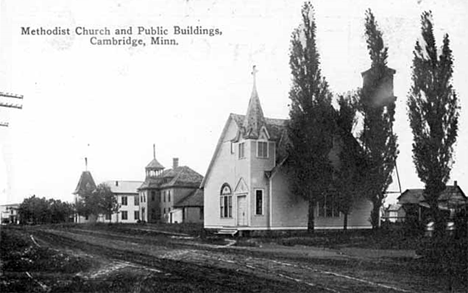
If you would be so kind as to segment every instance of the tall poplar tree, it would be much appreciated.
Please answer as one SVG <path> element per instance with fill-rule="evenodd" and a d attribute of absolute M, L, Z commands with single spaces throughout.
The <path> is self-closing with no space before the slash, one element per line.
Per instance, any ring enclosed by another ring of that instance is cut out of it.
<path fill-rule="evenodd" d="M 413 147 L 413 160 L 419 177 L 425 184 L 425 198 L 428 203 L 438 231 L 441 229 L 441 218 L 438 206 L 438 199 L 448 180 L 453 162 L 453 147 L 457 137 L 459 112 L 458 99 L 451 82 L 453 71 L 453 59 L 449 44 L 449 37 L 446 33 L 443 38 L 443 44 L 439 57 L 437 53 L 436 43 L 433 32 L 432 12 L 423 12 L 421 18 L 421 38 L 416 43 L 414 51 L 412 70 L 412 85 L 409 93 L 407 106 L 410 124 L 414 138 Z"/>
<path fill-rule="evenodd" d="M 347 230 L 348 216 L 352 209 L 353 203 L 361 197 L 361 190 L 365 183 L 366 162 L 363 149 L 354 137 L 353 132 L 356 122 L 356 115 L 357 111 L 356 104 L 356 97 L 352 95 L 341 96 L 338 101 L 340 108 L 336 113 L 336 139 L 340 140 L 339 164 L 335 169 L 333 185 L 336 190 L 335 200 L 339 210 L 343 215 L 343 230 Z"/>
<path fill-rule="evenodd" d="M 288 149 L 288 167 L 291 187 L 293 192 L 300 195 L 308 201 L 308 231 L 312 232 L 314 228 L 314 211 L 317 201 L 327 192 L 332 176 L 333 169 L 328 156 L 332 146 L 333 118 L 333 109 L 331 105 L 332 96 L 328 88 L 328 84 L 322 76 L 320 68 L 319 55 L 316 45 L 316 27 L 313 8 L 310 2 L 305 2 L 302 8 L 302 22 L 298 28 L 293 31 L 291 40 L 290 55 L 290 65 L 292 76 L 292 84 L 289 94 L 291 100 L 290 109 L 290 120 L 288 126 L 288 132 L 290 143 Z"/>
<path fill-rule="evenodd" d="M 397 137 L 393 130 L 393 126 L 395 110 L 395 98 L 393 94 L 393 83 L 392 81 L 394 70 L 387 67 L 388 48 L 384 44 L 382 33 L 378 27 L 374 16 L 370 10 L 366 11 L 365 35 L 368 49 L 371 61 L 371 68 L 364 75 L 364 85 L 360 92 L 358 102 L 359 108 L 363 118 L 363 129 L 360 136 L 360 140 L 364 148 L 368 168 L 366 184 L 364 186 L 364 192 L 372 203 L 373 207 L 371 214 L 371 223 L 374 229 L 379 226 L 380 214 L 380 210 L 386 195 L 387 188 L 392 182 L 392 175 L 395 165 L 398 153 L 397 146 Z"/>

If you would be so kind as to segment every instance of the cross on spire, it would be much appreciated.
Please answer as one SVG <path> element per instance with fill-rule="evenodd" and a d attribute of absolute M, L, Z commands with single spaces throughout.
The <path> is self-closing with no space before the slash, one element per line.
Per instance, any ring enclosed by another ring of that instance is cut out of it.
<path fill-rule="evenodd" d="M 255 86 L 256 80 L 256 75 L 258 71 L 256 68 L 256 65 L 253 65 L 253 68 L 251 73 L 253 76 L 253 80 Z"/>

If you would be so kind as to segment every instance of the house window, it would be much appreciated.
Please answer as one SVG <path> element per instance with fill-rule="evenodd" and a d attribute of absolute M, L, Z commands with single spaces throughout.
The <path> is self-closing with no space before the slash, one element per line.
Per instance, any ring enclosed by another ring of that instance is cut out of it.
<path fill-rule="evenodd" d="M 259 189 L 255 190 L 255 214 L 258 215 L 263 215 L 263 201 L 264 203 L 263 194 L 263 190 Z"/>
<path fill-rule="evenodd" d="M 140 197 L 136 196 L 134 198 L 134 205 L 137 206 L 139 205 L 139 198 Z"/>
<path fill-rule="evenodd" d="M 105 220 L 110 220 L 111 219 L 111 215 L 110 214 L 106 214 L 105 216 Z"/>
<path fill-rule="evenodd" d="M 172 201 L 171 200 L 171 194 L 169 190 L 168 192 L 168 202 Z"/>
<path fill-rule="evenodd" d="M 167 201 L 166 200 L 166 193 L 167 192 L 163 191 L 163 202 Z"/>
<path fill-rule="evenodd" d="M 245 144 L 243 143 L 239 143 L 238 148 L 238 158 L 240 159 L 245 158 Z"/>
<path fill-rule="evenodd" d="M 134 218 L 135 220 L 139 220 L 139 211 L 134 211 Z"/>
<path fill-rule="evenodd" d="M 260 158 L 268 158 L 268 142 L 266 141 L 258 141 L 257 144 L 257 157 Z"/>
<path fill-rule="evenodd" d="M 326 195 L 325 197 L 318 201 L 318 209 L 319 209 L 318 213 L 319 217 L 339 217 L 339 211 L 337 202 L 334 195 Z"/>
<path fill-rule="evenodd" d="M 154 201 L 155 201 L 155 191 L 152 191 L 151 194 L 151 200 Z"/>
<path fill-rule="evenodd" d="M 128 212 L 126 211 L 122 211 L 122 220 L 127 220 L 128 218 Z"/>
<path fill-rule="evenodd" d="M 226 183 L 222 186 L 221 190 L 220 199 L 220 217 L 223 218 L 232 218 L 232 194 L 230 186 Z"/>
<path fill-rule="evenodd" d="M 128 201 L 126 196 L 122 196 L 122 205 L 125 206 L 128 204 Z"/>
<path fill-rule="evenodd" d="M 166 212 L 166 208 L 163 208 L 163 213 L 165 216 Z"/>

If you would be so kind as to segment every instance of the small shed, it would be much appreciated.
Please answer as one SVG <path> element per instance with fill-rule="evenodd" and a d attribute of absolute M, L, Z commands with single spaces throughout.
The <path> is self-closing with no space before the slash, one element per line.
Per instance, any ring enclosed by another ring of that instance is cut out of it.
<path fill-rule="evenodd" d="M 406 220 L 409 217 L 420 222 L 424 219 L 429 209 L 429 205 L 425 197 L 424 189 L 406 189 L 398 198 L 398 202 L 403 208 L 406 214 Z M 452 211 L 458 212 L 459 211 L 467 208 L 468 203 L 468 199 L 455 180 L 454 185 L 447 185 L 444 191 L 440 195 L 438 201 L 438 206 L 440 210 L 445 211 L 447 215 Z"/>
<path fill-rule="evenodd" d="M 176 218 L 182 222 L 187 223 L 203 223 L 203 219 L 204 215 L 203 216 L 204 197 L 203 199 L 204 194 L 202 189 L 198 189 L 193 192 L 182 199 L 174 205 L 174 210 L 170 212 L 173 213 L 172 220 Z"/>

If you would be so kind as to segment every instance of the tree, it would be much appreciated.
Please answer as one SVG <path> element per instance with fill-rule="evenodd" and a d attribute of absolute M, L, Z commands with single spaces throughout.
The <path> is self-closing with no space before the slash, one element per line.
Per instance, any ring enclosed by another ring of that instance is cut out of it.
<path fill-rule="evenodd" d="M 459 112 L 458 98 L 451 82 L 453 71 L 453 59 L 449 44 L 449 34 L 444 35 L 440 56 L 438 58 L 435 39 L 433 33 L 432 12 L 423 12 L 421 18 L 421 31 L 422 37 L 415 45 L 412 69 L 412 85 L 408 97 L 408 115 L 414 139 L 413 146 L 413 160 L 419 177 L 425 184 L 425 197 L 430 207 L 430 211 L 436 226 L 436 231 L 442 230 L 441 216 L 438 207 L 438 199 L 448 180 L 453 163 L 453 147 L 457 137 Z"/>
<path fill-rule="evenodd" d="M 316 27 L 313 14 L 313 8 L 310 2 L 305 2 L 302 8 L 302 24 L 292 32 L 290 55 L 290 65 L 292 76 L 292 84 L 289 94 L 291 100 L 290 109 L 290 120 L 288 124 L 288 135 L 290 143 L 288 147 L 288 159 L 287 164 L 292 191 L 308 200 L 308 231 L 312 232 L 314 228 L 314 210 L 316 202 L 327 192 L 332 176 L 333 168 L 328 156 L 333 144 L 332 134 L 333 130 L 333 109 L 331 105 L 332 96 L 328 88 L 328 84 L 321 75 L 319 56 L 316 46 L 315 37 Z"/>
<path fill-rule="evenodd" d="M 392 175 L 398 153 L 397 144 L 397 137 L 393 130 L 393 126 L 395 110 L 395 98 L 393 94 L 393 78 L 394 70 L 387 67 L 388 48 L 384 46 L 382 34 L 378 27 L 374 16 L 370 10 L 366 10 L 366 15 L 365 34 L 369 53 L 371 61 L 371 68 L 363 74 L 364 78 L 364 84 L 359 94 L 358 105 L 360 111 L 363 117 L 363 129 L 359 137 L 365 153 L 367 164 L 367 178 L 366 183 L 363 187 L 363 191 L 372 203 L 373 207 L 371 214 L 371 223 L 374 229 L 379 227 L 380 210 L 386 195 L 387 188 L 392 182 Z"/>
<path fill-rule="evenodd" d="M 25 199 L 20 205 L 18 213 L 20 218 L 23 223 L 32 223 L 36 224 L 45 223 L 54 223 L 67 222 L 69 218 L 73 213 L 73 210 L 71 204 L 58 200 L 42 198 L 39 198 L 34 195 L 30 197 Z"/>
<path fill-rule="evenodd" d="M 111 220 L 111 215 L 114 213 L 118 212 L 119 208 L 119 204 L 118 204 L 116 196 L 112 193 L 111 189 L 107 184 L 103 183 L 102 183 L 97 186 L 95 191 L 95 195 L 99 200 L 99 211 L 109 217 L 109 223 Z"/>
<path fill-rule="evenodd" d="M 55 223 L 68 222 L 70 218 L 73 214 L 73 209 L 72 205 L 66 202 L 61 202 L 63 201 L 53 199 L 49 199 L 48 201 L 48 205 L 49 205 L 48 209 L 50 216 L 50 221 L 51 223 Z"/>
<path fill-rule="evenodd" d="M 335 169 L 333 185 L 336 189 L 335 199 L 338 205 L 339 211 L 344 215 L 343 220 L 343 229 L 347 230 L 348 215 L 350 214 L 353 204 L 360 197 L 362 185 L 364 186 L 366 166 L 363 150 L 353 135 L 353 130 L 356 123 L 356 117 L 357 109 L 355 96 L 350 95 L 346 96 L 341 96 L 338 101 L 340 108 L 336 114 L 336 137 L 340 139 L 341 145 L 339 156 L 339 166 Z"/>
<path fill-rule="evenodd" d="M 98 216 L 102 209 L 101 208 L 101 202 L 100 198 L 96 195 L 95 190 L 91 189 L 87 189 L 81 194 L 77 197 L 76 206 L 76 210 L 78 214 L 78 215 L 88 217 L 92 215 L 98 217 Z"/>

